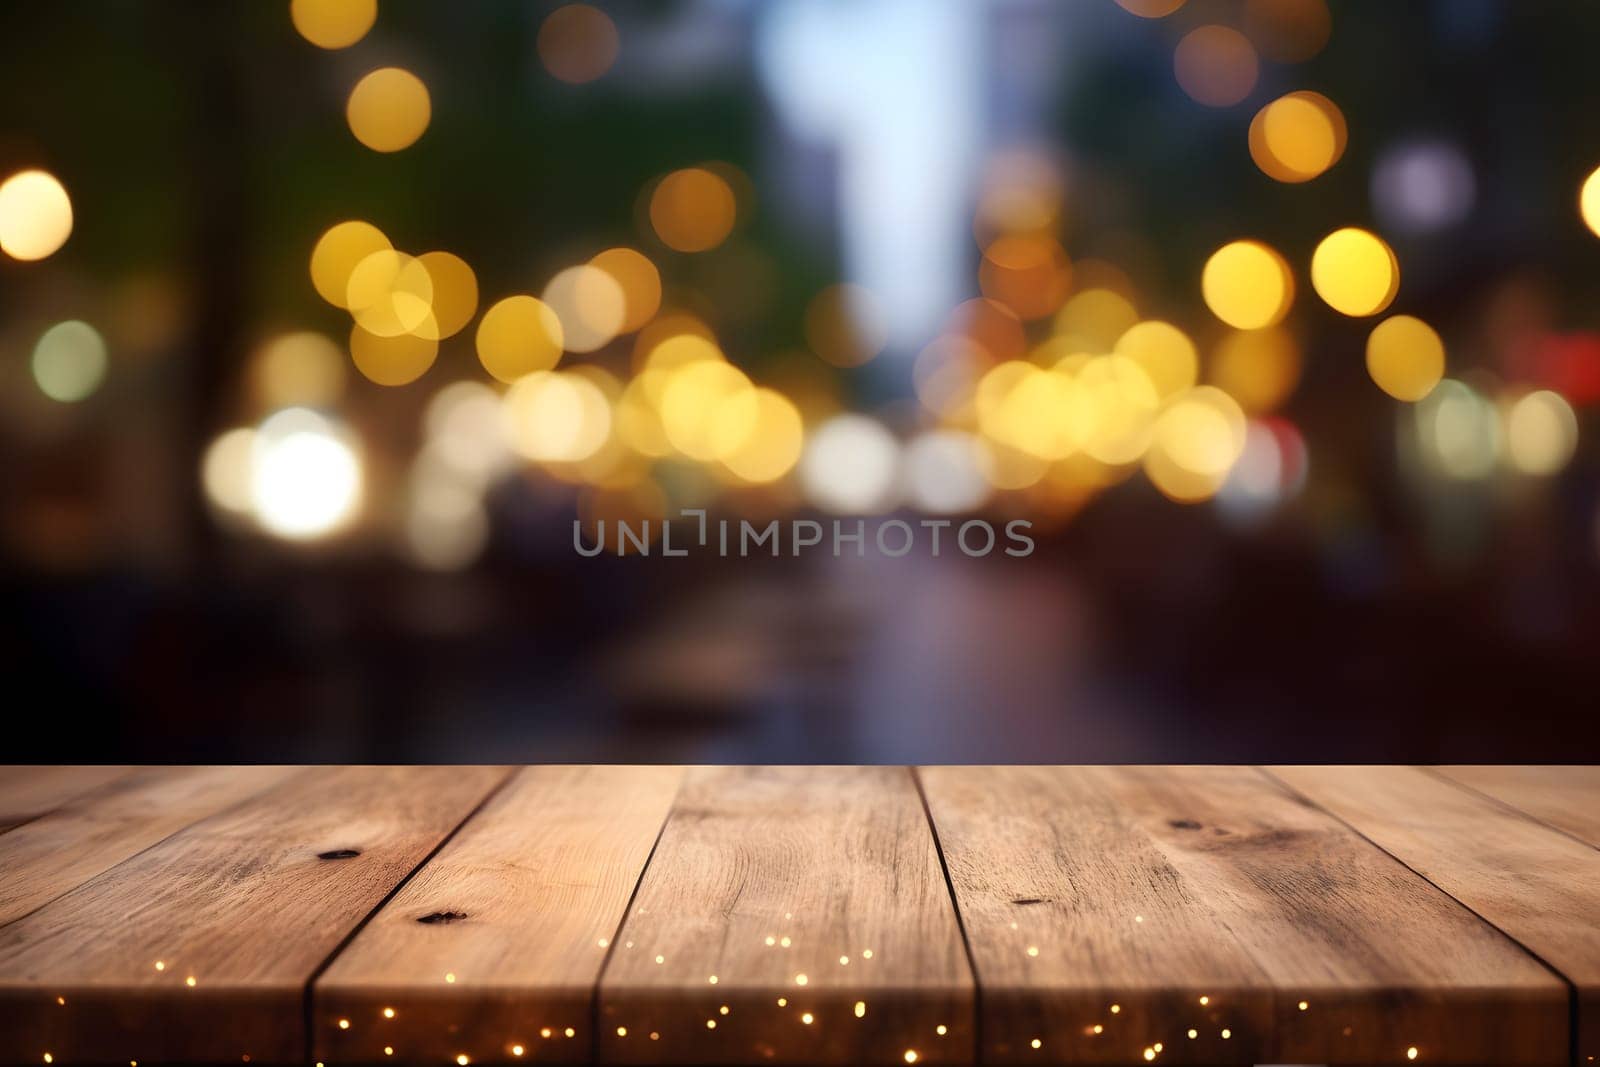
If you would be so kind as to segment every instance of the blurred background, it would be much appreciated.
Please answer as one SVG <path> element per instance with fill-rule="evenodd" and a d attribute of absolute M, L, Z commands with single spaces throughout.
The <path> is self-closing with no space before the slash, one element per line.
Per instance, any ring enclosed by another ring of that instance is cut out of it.
<path fill-rule="evenodd" d="M 1600 447 L 1600 151 L 1596 5 L 1475 0 L 705 0 L 586 4 L 325 0 L 239 4 L 76 1 L 6 6 L 0 21 L 0 651 L 15 759 L 186 761 L 1593 761 L 1600 757 Z M 1027 558 L 930 552 L 661 557 L 660 521 L 685 507 L 722 519 L 1028 519 L 1038 549 Z M 651 519 L 653 550 L 579 556 L 572 523 L 588 531 Z"/>

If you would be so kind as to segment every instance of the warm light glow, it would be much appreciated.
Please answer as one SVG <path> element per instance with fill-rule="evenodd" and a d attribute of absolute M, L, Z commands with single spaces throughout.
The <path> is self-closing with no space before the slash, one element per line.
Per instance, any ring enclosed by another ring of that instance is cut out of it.
<path fill-rule="evenodd" d="M 1580 213 L 1585 223 L 1592 232 L 1600 237 L 1600 168 L 1596 168 L 1583 183 L 1580 193 Z M 3 209 L 0 209 L 0 216 L 3 216 Z"/>
<path fill-rule="evenodd" d="M 1131 13 L 1140 17 L 1152 19 L 1165 17 L 1183 6 L 1185 0 L 1116 0 L 1119 6 Z"/>
<path fill-rule="evenodd" d="M 16 173 L 0 184 L 0 250 L 20 261 L 36 261 L 50 256 L 64 244 L 73 229 L 73 210 L 68 194 L 58 179 L 43 170 L 31 169 Z"/>
<path fill-rule="evenodd" d="M 905 1052 L 903 1056 L 904 1061 L 908 1064 L 912 1064 L 916 1063 L 919 1057 L 917 1051 L 908 1049 Z"/>
<path fill-rule="evenodd" d="M 349 345 L 352 361 L 362 375 L 376 384 L 387 386 L 405 385 L 418 379 L 434 364 L 440 344 L 435 340 L 407 333 L 390 336 L 376 335 L 357 325 L 352 328 Z"/>
<path fill-rule="evenodd" d="M 1374 315 L 1386 309 L 1397 294 L 1400 281 L 1399 265 L 1390 247 L 1375 235 L 1362 229 L 1350 227 L 1335 231 L 1323 239 L 1314 251 L 1311 267 L 1312 285 L 1328 305 L 1343 314 L 1354 317 Z"/>
<path fill-rule="evenodd" d="M 604 272 L 612 278 L 623 292 L 624 312 L 619 332 L 628 333 L 640 330 L 655 316 L 660 306 L 662 292 L 659 272 L 651 260 L 636 250 L 628 247 L 616 247 L 600 252 L 589 261 L 589 265 Z"/>
<path fill-rule="evenodd" d="M 1143 370 L 1160 398 L 1165 399 L 1195 384 L 1198 372 L 1198 356 L 1193 342 L 1177 327 L 1162 321 L 1144 321 L 1132 327 L 1119 338 L 1114 348 L 1116 354 L 1129 358 Z"/>
<path fill-rule="evenodd" d="M 561 324 L 563 345 L 566 350 L 579 353 L 592 352 L 608 343 L 621 331 L 626 313 L 625 293 L 612 274 L 588 264 L 565 269 L 556 274 L 544 289 L 540 299 L 555 313 Z"/>
<path fill-rule="evenodd" d="M 563 351 L 563 333 L 561 321 L 552 309 L 532 296 L 518 295 L 502 299 L 487 310 L 479 324 L 476 336 L 476 348 L 480 361 L 488 372 L 502 382 L 511 383 L 526 375 L 555 367 Z"/>
<path fill-rule="evenodd" d="M 1252 158 L 1263 172 L 1279 182 L 1300 183 L 1316 178 L 1335 164 L 1345 151 L 1348 135 L 1343 113 L 1326 96 L 1310 91 L 1291 92 L 1271 102 L 1257 113 L 1249 128 L 1248 143 Z"/>
<path fill-rule="evenodd" d="M 337 344 L 322 334 L 310 331 L 299 331 L 275 337 L 262 346 L 256 354 L 253 365 L 253 382 L 256 398 L 264 408 L 271 409 L 296 405 L 315 407 L 330 407 L 343 395 L 347 374 L 344 355 Z"/>
<path fill-rule="evenodd" d="M 605 13 L 588 3 L 574 3 L 560 7 L 545 18 L 539 29 L 536 46 L 542 66 L 556 79 L 574 85 L 592 82 L 606 73 L 614 63 L 619 50 L 619 37 L 614 23 Z"/>
<path fill-rule="evenodd" d="M 348 289 L 351 276 L 359 264 L 374 253 L 393 250 L 386 235 L 376 227 L 364 221 L 350 220 L 333 225 L 319 239 L 313 250 L 310 262 L 311 279 L 318 294 L 329 303 L 339 308 L 348 308 Z"/>
<path fill-rule="evenodd" d="M 754 433 L 761 408 L 756 392 L 749 380 L 739 369 L 719 360 L 697 360 L 669 372 L 661 390 L 659 408 L 662 429 L 673 447 L 693 459 L 704 461 L 724 459 L 737 453 Z"/>
<path fill-rule="evenodd" d="M 1228 107 L 1243 101 L 1255 87 L 1259 74 L 1259 65 L 1255 50 L 1248 39 L 1238 31 L 1226 26 L 1212 24 L 1202 26 L 1190 32 L 1179 42 L 1174 55 L 1174 70 L 1178 83 L 1190 97 L 1202 104 L 1213 107 Z"/>
<path fill-rule="evenodd" d="M 1278 63 L 1297 63 L 1306 61 L 1320 52 L 1328 41 L 1331 31 L 1331 15 L 1325 0 L 1245 0 L 1243 15 L 1244 30 L 1264 56 Z"/>
<path fill-rule="evenodd" d="M 1043 233 L 1003 235 L 987 245 L 979 269 L 979 286 L 984 296 L 1008 307 L 1024 320 L 1039 319 L 1055 313 L 1062 305 L 1070 291 L 1072 275 L 1068 257 L 1057 240 Z"/>
<path fill-rule="evenodd" d="M 417 257 L 417 261 L 426 272 L 431 282 L 431 320 L 425 320 L 416 331 L 434 340 L 441 340 L 455 335 L 469 323 L 477 310 L 479 292 L 476 277 L 470 266 L 460 257 L 446 251 L 432 251 Z"/>
<path fill-rule="evenodd" d="M 1419 1052 L 1418 1047 L 1412 1046 L 1407 1048 L 1406 1053 L 1407 1060 L 1413 1060 L 1417 1059 Z"/>
<path fill-rule="evenodd" d="M 377 0 L 291 0 L 290 7 L 291 20 L 296 30 L 307 41 L 323 49 L 333 50 L 345 48 L 360 41 L 374 25 L 377 15 Z"/>
<path fill-rule="evenodd" d="M 800 1018 L 802 1023 L 809 1026 L 814 1020 L 813 1014 L 809 1012 L 804 1012 Z"/>
<path fill-rule="evenodd" d="M 1209 371 L 1209 380 L 1237 400 L 1246 411 L 1253 414 L 1268 413 L 1280 407 L 1299 383 L 1302 369 L 1301 349 L 1293 335 L 1283 328 L 1275 327 L 1267 329 L 1231 332 L 1219 341 L 1212 355 Z"/>
<path fill-rule="evenodd" d="M 395 1010 L 391 1007 L 385 1007 L 382 1013 L 386 1019 L 391 1019 L 395 1018 Z"/>
<path fill-rule="evenodd" d="M 737 207 L 733 190 L 722 177 L 705 168 L 689 168 L 669 173 L 657 184 L 650 198 L 649 217 L 656 234 L 668 247 L 681 252 L 699 252 L 711 249 L 722 243 L 733 229 Z"/>
<path fill-rule="evenodd" d="M 581 374 L 560 372 L 537 372 L 518 380 L 505 395 L 504 404 L 512 447 L 529 460 L 556 463 L 578 462 L 595 454 L 605 443 L 610 433 L 612 420 L 610 405 L 604 393 L 591 379 Z"/>
<path fill-rule="evenodd" d="M 1202 271 L 1202 291 L 1206 304 L 1218 318 L 1237 329 L 1254 330 L 1275 325 L 1286 315 L 1294 298 L 1294 283 L 1288 265 L 1276 251 L 1257 240 L 1240 240 L 1224 245 L 1209 258 Z"/>
<path fill-rule="evenodd" d="M 1096 352 L 1108 352 L 1119 337 L 1139 321 L 1137 310 L 1128 298 L 1113 290 L 1104 288 L 1088 288 L 1073 295 L 1056 315 L 1053 325 L 1054 332 L 1068 349 Z"/>
<path fill-rule="evenodd" d="M 1444 375 L 1446 362 L 1444 345 L 1436 332 L 1426 323 L 1412 316 L 1397 315 L 1384 320 L 1369 335 L 1366 350 L 1367 369 L 1374 382 L 1387 394 L 1402 401 L 1415 402 L 1432 392 Z"/>
<path fill-rule="evenodd" d="M 108 358 L 105 342 L 98 331 L 87 323 L 75 319 L 53 325 L 41 335 L 32 352 L 31 369 L 36 385 L 45 396 L 62 403 L 74 403 L 85 399 L 99 388 L 107 372 Z"/>
<path fill-rule="evenodd" d="M 821 509 L 842 514 L 879 512 L 893 504 L 899 469 L 899 446 L 893 435 L 877 421 L 863 415 L 843 414 L 824 422 L 812 432 L 799 465 L 799 478 L 808 498 Z"/>
<path fill-rule="evenodd" d="M 1523 473 L 1539 476 L 1552 475 L 1566 466 L 1575 452 L 1578 440 L 1578 423 L 1571 405 L 1559 394 L 1547 389 L 1526 393 L 1511 404 L 1506 414 L 1506 436 L 1507 454 L 1513 466 Z"/>
<path fill-rule="evenodd" d="M 802 453 L 804 441 L 802 418 L 797 408 L 787 399 L 773 390 L 758 387 L 754 392 L 756 411 L 755 417 L 741 443 L 720 458 L 722 463 L 733 473 L 745 481 L 758 484 L 771 483 L 784 476 L 798 463 Z M 723 434 L 735 432 L 724 427 Z M 736 414 L 734 421 L 742 421 Z"/>
<path fill-rule="evenodd" d="M 866 1015 L 867 1009 L 867 1004 L 863 1001 L 857 1001 L 854 1006 L 854 1015 L 858 1018 L 862 1018 Z"/>
<path fill-rule="evenodd" d="M 336 426 L 321 415 L 304 408 L 291 408 L 277 413 L 262 423 L 255 433 L 251 488 L 252 506 L 258 521 L 267 531 L 292 540 L 308 540 L 331 533 L 352 517 L 361 495 L 361 471 L 357 457 Z"/>
<path fill-rule="evenodd" d="M 387 153 L 399 151 L 415 143 L 427 129 L 431 116 L 431 101 L 426 85 L 413 74 L 400 68 L 388 67 L 371 71 L 355 85 L 347 101 L 346 115 L 350 129 L 359 142 L 376 151 Z"/>
<path fill-rule="evenodd" d="M 438 331 L 433 315 L 433 278 L 418 258 L 390 249 L 373 252 L 356 264 L 347 281 L 344 306 L 348 308 L 358 325 L 377 336 L 392 337 L 407 333 L 437 339 Z"/>

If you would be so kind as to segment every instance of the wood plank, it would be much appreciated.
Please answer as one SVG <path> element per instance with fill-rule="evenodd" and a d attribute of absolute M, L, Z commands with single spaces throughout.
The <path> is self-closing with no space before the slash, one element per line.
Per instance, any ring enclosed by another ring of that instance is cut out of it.
<path fill-rule="evenodd" d="M 1237 1063 L 1406 1063 L 1411 1046 L 1422 1063 L 1561 1063 L 1566 1055 L 1566 989 L 1549 972 L 1487 925 L 1328 815 L 1300 802 L 1251 767 L 943 767 L 920 771 L 967 933 L 981 990 L 983 1059 L 992 1063 Z"/>
<path fill-rule="evenodd" d="M 1600 851 L 1420 769 L 1400 767 L 1306 767 L 1272 767 L 1271 772 L 1298 792 L 1327 809 L 1537 955 L 1571 982 L 1576 994 L 1578 1063 L 1600 1056 Z"/>
<path fill-rule="evenodd" d="M 388 1062 L 446 1064 L 465 1054 L 471 1062 L 590 1062 L 594 1049 L 594 992 L 606 954 L 683 778 L 680 767 L 555 767 L 525 768 L 397 894 L 338 957 L 315 985 L 313 1019 L 317 1059 L 331 1064 Z"/>
<path fill-rule="evenodd" d="M 76 766 L 37 766 L 9 765 L 0 767 L 0 832 L 35 818 L 57 807 L 76 796 L 89 792 L 127 773 L 129 767 L 92 765 Z"/>
<path fill-rule="evenodd" d="M 922 804 L 909 769 L 897 767 L 766 767 L 691 769 L 603 975 L 600 990 L 600 1060 L 611 1063 L 905 1064 L 911 1058 L 926 1064 L 972 1063 L 974 1010 L 971 973 Z"/>
<path fill-rule="evenodd" d="M 299 1061 L 305 1056 L 304 993 L 313 973 L 387 894 L 506 776 L 504 769 L 473 767 L 351 767 L 307 769 L 274 789 L 192 825 L 0 930 L 0 1061 L 38 1063 L 46 1052 L 62 1063 Z"/>
<path fill-rule="evenodd" d="M 1479 791 L 1600 849 L 1600 766 L 1522 766 L 1446 766 L 1431 768 L 1436 772 Z"/>
<path fill-rule="evenodd" d="M 7 924 L 187 826 L 286 779 L 294 770 L 283 767 L 281 766 L 139 768 L 91 792 L 65 802 L 61 807 L 0 836 L 0 923 Z"/>

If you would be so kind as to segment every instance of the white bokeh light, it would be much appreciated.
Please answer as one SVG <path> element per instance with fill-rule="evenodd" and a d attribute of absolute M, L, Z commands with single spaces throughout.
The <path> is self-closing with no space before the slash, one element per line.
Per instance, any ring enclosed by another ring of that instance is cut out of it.
<path fill-rule="evenodd" d="M 876 513 L 887 509 L 895 503 L 899 466 L 899 445 L 892 433 L 880 423 L 868 416 L 848 414 L 837 416 L 820 425 L 810 437 L 799 465 L 799 477 L 807 498 L 820 509 L 837 513 Z"/>

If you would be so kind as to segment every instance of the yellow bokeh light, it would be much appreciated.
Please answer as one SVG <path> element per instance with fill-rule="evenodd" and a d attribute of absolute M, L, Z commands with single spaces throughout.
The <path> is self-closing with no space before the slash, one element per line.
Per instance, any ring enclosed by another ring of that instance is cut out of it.
<path fill-rule="evenodd" d="M 1119 6 L 1131 13 L 1140 17 L 1153 19 L 1167 16 L 1183 6 L 1185 0 L 1116 0 Z"/>
<path fill-rule="evenodd" d="M 1190 32 L 1179 42 L 1174 55 L 1174 71 L 1178 83 L 1189 96 L 1199 103 L 1213 107 L 1228 107 L 1242 102 L 1255 88 L 1259 74 L 1259 64 L 1254 47 L 1242 33 L 1229 27 L 1212 24 L 1198 27 Z"/>
<path fill-rule="evenodd" d="M 1326 0 L 1244 0 L 1243 27 L 1263 55 L 1277 63 L 1299 63 L 1311 58 L 1323 49 L 1331 33 L 1331 16 Z"/>
<path fill-rule="evenodd" d="M 348 288 L 352 273 L 363 260 L 377 252 L 393 250 L 391 242 L 381 230 L 366 221 L 352 220 L 336 224 L 323 233 L 315 245 L 310 259 L 310 273 L 314 288 L 325 301 L 337 307 L 348 308 Z"/>
<path fill-rule="evenodd" d="M 1579 202 L 1581 216 L 1589 229 L 1600 237 L 1600 168 L 1596 168 L 1587 178 L 1581 188 Z"/>
<path fill-rule="evenodd" d="M 1427 396 L 1440 383 L 1445 371 L 1445 348 L 1439 336 L 1428 324 L 1413 316 L 1397 315 L 1385 320 L 1373 329 L 1367 342 L 1366 353 L 1367 368 L 1374 382 L 1387 394 L 1402 401 L 1415 402 Z"/>
<path fill-rule="evenodd" d="M 42 393 L 54 400 L 64 403 L 73 403 L 83 400 L 99 388 L 107 372 L 108 359 L 105 341 L 93 326 L 78 320 L 68 320 L 52 326 L 41 335 L 33 350 L 31 368 L 35 382 Z"/>
<path fill-rule="evenodd" d="M 1142 366 L 1126 356 L 1113 355 L 1091 359 L 1077 372 L 1078 432 L 1084 452 L 1099 462 L 1115 466 L 1135 462 L 1148 448 L 1159 401 L 1156 388 Z"/>
<path fill-rule="evenodd" d="M 611 430 L 611 409 L 605 395 L 595 383 L 582 375 L 550 371 L 539 371 L 519 379 L 506 394 L 504 404 L 510 439 L 515 450 L 527 459 L 543 462 L 564 463 L 578 462 L 594 454 L 605 444 Z"/>
<path fill-rule="evenodd" d="M 47 257 L 59 249 L 69 237 L 73 226 L 73 210 L 66 190 L 54 176 L 42 170 L 30 169 L 16 173 L 0 184 L 0 250 L 20 261 L 36 261 Z"/>
<path fill-rule="evenodd" d="M 1299 342 L 1283 328 L 1231 332 L 1219 342 L 1210 361 L 1209 381 L 1236 399 L 1245 410 L 1252 414 L 1268 413 L 1280 407 L 1299 383 L 1302 367 L 1302 357 Z"/>
<path fill-rule="evenodd" d="M 979 270 L 979 286 L 984 296 L 1008 307 L 1024 320 L 1043 318 L 1059 309 L 1070 291 L 1072 274 L 1069 259 L 1058 241 L 1048 235 L 1033 233 L 1002 236 L 987 244 Z"/>
<path fill-rule="evenodd" d="M 1114 352 L 1132 360 L 1147 374 L 1159 397 L 1164 399 L 1194 385 L 1198 374 L 1198 356 L 1193 342 L 1178 328 L 1166 322 L 1149 320 L 1137 324 L 1125 332 L 1114 345 Z"/>
<path fill-rule="evenodd" d="M 236 427 L 222 433 L 207 447 L 201 462 L 201 480 L 203 489 L 211 503 L 224 511 L 238 515 L 247 515 L 253 507 L 252 487 L 255 440 L 255 431 L 248 427 Z"/>
<path fill-rule="evenodd" d="M 679 252 L 702 252 L 720 245 L 731 232 L 737 213 L 736 199 L 728 182 L 708 169 L 697 167 L 675 171 L 662 178 L 653 191 L 649 202 L 649 215 L 652 226 L 660 239 L 669 247 Z"/>
<path fill-rule="evenodd" d="M 1311 266 L 1312 285 L 1321 298 L 1336 311 L 1352 317 L 1362 317 L 1378 314 L 1388 307 L 1398 293 L 1400 274 L 1398 262 L 1389 246 L 1379 237 L 1360 228 L 1348 227 L 1332 232 L 1319 243 L 1313 254 Z"/>
<path fill-rule="evenodd" d="M 517 295 L 502 299 L 487 310 L 479 324 L 476 336 L 476 348 L 480 361 L 492 376 L 503 382 L 511 383 L 528 374 L 553 368 L 559 361 L 563 348 L 562 324 L 553 310 L 533 296 Z"/>
<path fill-rule="evenodd" d="M 1054 332 L 1070 346 L 1097 352 L 1108 352 L 1119 337 L 1138 322 L 1138 314 L 1134 304 L 1121 294 L 1110 289 L 1097 287 L 1083 290 L 1072 296 L 1056 315 L 1053 324 Z"/>
<path fill-rule="evenodd" d="M 980 430 L 992 441 L 1045 460 L 1063 459 L 1077 449 L 1074 414 L 1077 385 L 1069 371 L 1054 368 L 1047 370 L 1023 361 L 1009 361 L 992 368 L 978 383 L 975 400 Z"/>
<path fill-rule="evenodd" d="M 1178 502 L 1191 503 L 1210 498 L 1222 487 L 1232 466 L 1243 452 L 1247 437 L 1248 424 L 1240 407 L 1222 391 L 1210 386 L 1198 386 L 1175 399 L 1158 418 L 1151 447 L 1145 454 L 1145 470 L 1152 483 L 1165 495 Z"/>
<path fill-rule="evenodd" d="M 333 50 L 345 48 L 358 42 L 370 31 L 377 18 L 377 0 L 290 0 L 290 14 L 292 23 L 301 36 L 309 42 L 323 49 Z"/>
<path fill-rule="evenodd" d="M 1248 143 L 1253 160 L 1264 173 L 1280 182 L 1295 183 L 1308 181 L 1325 172 L 1341 158 L 1346 146 L 1348 134 L 1345 120 L 1339 108 L 1325 96 L 1311 91 L 1296 91 L 1274 100 L 1259 110 L 1249 126 Z"/>
<path fill-rule="evenodd" d="M 627 247 L 615 247 L 599 253 L 589 261 L 589 265 L 608 274 L 622 290 L 624 301 L 624 313 L 619 332 L 629 333 L 639 330 L 652 320 L 659 309 L 662 292 L 659 272 L 651 260 L 637 250 Z"/>
<path fill-rule="evenodd" d="M 1287 314 L 1294 295 L 1293 277 L 1286 262 L 1276 251 L 1258 240 L 1240 240 L 1224 245 L 1209 258 L 1202 271 L 1202 292 L 1206 304 L 1218 318 L 1237 329 L 1252 330 L 1275 325 Z"/>
<path fill-rule="evenodd" d="M 390 336 L 371 333 L 358 324 L 352 328 L 349 344 L 353 362 L 361 374 L 376 384 L 390 386 L 404 385 L 416 380 L 432 366 L 438 354 L 438 342 L 430 337 L 404 333 Z"/>
<path fill-rule="evenodd" d="M 346 287 L 346 304 L 356 322 L 367 331 L 381 337 L 392 337 L 408 333 L 436 340 L 439 332 L 433 309 L 433 278 L 420 260 L 405 253 L 392 250 L 382 250 L 365 257 L 351 273 Z"/>
<path fill-rule="evenodd" d="M 389 67 L 375 70 L 364 76 L 353 89 L 347 102 L 346 115 L 351 132 L 364 145 L 376 151 L 387 153 L 403 150 L 416 142 L 427 129 L 431 116 L 431 101 L 427 87 L 417 76 L 401 68 Z"/>
<path fill-rule="evenodd" d="M 253 368 L 253 380 L 257 402 L 267 410 L 303 404 L 310 407 L 331 407 L 342 395 L 346 379 L 346 370 L 343 353 L 335 342 L 322 334 L 310 331 L 298 331 L 273 338 L 261 347 L 256 356 Z"/>
<path fill-rule="evenodd" d="M 613 276 L 595 266 L 579 265 L 559 271 L 545 287 L 541 299 L 556 315 L 561 323 L 564 349 L 579 353 L 592 352 L 610 342 L 621 329 L 626 313 L 625 293 Z"/>
<path fill-rule="evenodd" d="M 640 330 L 634 341 L 632 363 L 636 371 L 644 369 L 649 363 L 655 349 L 665 341 L 678 336 L 687 335 L 698 337 L 715 347 L 716 337 L 714 332 L 703 320 L 692 314 L 680 311 L 669 311 L 658 316 Z"/>
<path fill-rule="evenodd" d="M 441 340 L 455 335 L 470 322 L 477 309 L 479 294 L 476 277 L 470 266 L 458 256 L 444 251 L 432 251 L 417 257 L 418 263 L 426 270 L 431 282 L 431 318 L 415 331 L 435 340 Z"/>
<path fill-rule="evenodd" d="M 1526 393 L 1512 403 L 1506 413 L 1506 443 L 1508 456 L 1513 466 L 1524 474 L 1547 476 L 1560 471 L 1574 455 L 1578 441 L 1578 422 L 1571 406 L 1561 395 L 1549 390 L 1540 390 Z"/>
<path fill-rule="evenodd" d="M 872 293 L 861 286 L 844 283 L 823 288 L 808 304 L 804 319 L 804 332 L 810 349 L 828 363 L 842 367 L 859 366 L 869 361 L 883 349 L 888 339 L 887 323 Z"/>
<path fill-rule="evenodd" d="M 662 428 L 673 447 L 690 458 L 705 461 L 724 459 L 738 451 L 753 431 L 760 411 L 755 390 L 746 376 L 730 364 L 719 361 L 699 360 L 670 371 L 662 389 L 659 407 Z"/>
<path fill-rule="evenodd" d="M 759 388 L 755 390 L 756 417 L 748 435 L 742 442 L 722 457 L 723 464 L 734 474 L 745 481 L 760 484 L 774 482 L 790 471 L 799 461 L 804 445 L 803 423 L 800 413 L 789 400 L 771 389 Z M 736 410 L 733 415 L 735 422 L 740 416 Z"/>
<path fill-rule="evenodd" d="M 570 84 L 583 84 L 596 80 L 611 68 L 619 51 L 618 33 L 614 23 L 604 12 L 587 3 L 572 3 L 559 8 L 546 17 L 539 30 L 536 45 L 541 63 L 553 77 Z"/>

